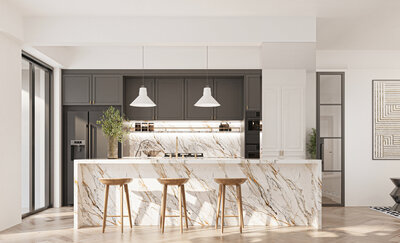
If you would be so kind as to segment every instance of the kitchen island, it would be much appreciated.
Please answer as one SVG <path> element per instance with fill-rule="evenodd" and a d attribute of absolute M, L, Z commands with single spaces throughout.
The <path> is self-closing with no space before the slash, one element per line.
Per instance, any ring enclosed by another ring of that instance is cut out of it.
<path fill-rule="evenodd" d="M 129 185 L 129 192 L 134 225 L 158 225 L 161 201 L 162 185 L 158 183 L 157 178 L 162 177 L 186 177 L 191 179 L 185 184 L 189 225 L 211 226 L 215 224 L 217 202 L 218 184 L 212 179 L 220 177 L 245 177 L 249 179 L 242 186 L 244 221 L 245 225 L 288 226 L 310 226 L 316 228 L 321 228 L 321 164 L 319 160 L 279 160 L 227 158 L 125 158 L 114 160 L 101 159 L 83 160 L 75 160 L 74 175 L 74 227 L 79 228 L 89 226 L 100 226 L 102 221 L 104 198 L 104 186 L 97 180 L 104 177 L 108 178 L 129 177 L 134 179 Z M 168 191 L 167 214 L 178 214 L 178 187 L 170 187 Z M 119 211 L 119 196 L 117 187 L 110 187 L 108 206 L 108 213 L 117 215 Z M 236 214 L 236 202 L 234 188 L 228 186 L 226 198 L 226 214 Z M 238 218 L 225 218 L 225 225 L 238 225 Z M 166 218 L 166 225 L 178 225 L 178 218 Z M 107 218 L 107 224 L 118 224 L 119 218 Z"/>

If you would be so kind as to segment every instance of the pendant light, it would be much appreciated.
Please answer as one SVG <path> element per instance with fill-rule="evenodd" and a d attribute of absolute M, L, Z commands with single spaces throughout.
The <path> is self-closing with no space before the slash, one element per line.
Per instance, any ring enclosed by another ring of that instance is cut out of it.
<path fill-rule="evenodd" d="M 207 47 L 207 74 L 206 85 L 203 90 L 203 95 L 194 105 L 194 106 L 199 107 L 219 107 L 220 105 L 214 98 L 212 95 L 211 91 L 211 87 L 209 86 L 208 75 L 208 55 L 209 51 L 208 50 L 208 45 Z"/>
<path fill-rule="evenodd" d="M 147 89 L 144 85 L 144 45 L 142 48 L 142 66 L 143 74 L 142 85 L 139 89 L 139 94 L 137 98 L 130 104 L 130 106 L 137 107 L 154 107 L 157 105 L 148 97 L 147 93 Z"/>

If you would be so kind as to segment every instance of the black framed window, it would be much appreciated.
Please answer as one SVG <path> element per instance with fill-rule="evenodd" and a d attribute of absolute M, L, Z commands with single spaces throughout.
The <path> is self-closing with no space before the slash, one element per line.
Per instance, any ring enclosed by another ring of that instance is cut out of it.
<path fill-rule="evenodd" d="M 21 150 L 22 194 L 22 217 L 24 217 L 47 208 L 51 206 L 50 188 L 51 164 L 51 152 L 50 145 L 51 121 L 50 116 L 51 108 L 51 89 L 52 70 L 48 67 L 28 56 L 23 54 L 22 57 L 22 84 L 21 97 L 22 123 L 21 132 L 22 146 Z"/>

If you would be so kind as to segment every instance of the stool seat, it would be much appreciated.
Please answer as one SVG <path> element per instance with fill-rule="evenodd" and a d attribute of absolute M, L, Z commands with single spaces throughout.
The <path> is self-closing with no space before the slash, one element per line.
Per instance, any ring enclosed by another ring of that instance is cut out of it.
<path fill-rule="evenodd" d="M 188 178 L 159 178 L 157 179 L 160 184 L 166 185 L 170 185 L 179 186 L 184 184 L 190 179 Z"/>
<path fill-rule="evenodd" d="M 102 184 L 107 185 L 122 185 L 130 183 L 132 180 L 132 178 L 99 178 L 99 180 Z"/>
<path fill-rule="evenodd" d="M 247 181 L 247 178 L 215 178 L 214 181 L 219 184 L 228 185 L 240 185 Z"/>

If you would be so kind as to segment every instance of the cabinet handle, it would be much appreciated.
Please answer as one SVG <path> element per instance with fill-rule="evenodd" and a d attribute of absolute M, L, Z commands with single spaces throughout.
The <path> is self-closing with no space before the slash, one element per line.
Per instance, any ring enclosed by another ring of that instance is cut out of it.
<path fill-rule="evenodd" d="M 247 104 L 246 109 L 247 111 L 249 108 Z"/>

